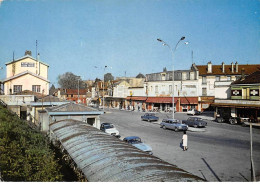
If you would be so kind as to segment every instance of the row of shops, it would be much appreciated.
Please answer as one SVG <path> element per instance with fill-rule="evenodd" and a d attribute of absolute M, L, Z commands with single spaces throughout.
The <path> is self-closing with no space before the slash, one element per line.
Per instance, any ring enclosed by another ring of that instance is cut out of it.
<path fill-rule="evenodd" d="M 171 97 L 149 97 L 133 96 L 129 96 L 125 98 L 105 97 L 105 106 L 107 107 L 123 109 L 135 110 L 156 111 L 173 111 L 172 107 L 173 98 Z M 197 97 L 174 97 L 174 103 L 175 107 L 174 107 L 176 112 L 186 112 L 190 109 L 196 109 L 200 110 L 201 106 L 199 106 L 199 98 Z"/>

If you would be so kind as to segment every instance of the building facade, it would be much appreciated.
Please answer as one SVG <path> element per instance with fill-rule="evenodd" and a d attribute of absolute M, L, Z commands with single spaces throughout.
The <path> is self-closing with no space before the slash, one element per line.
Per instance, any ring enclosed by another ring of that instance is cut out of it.
<path fill-rule="evenodd" d="M 199 84 L 198 83 L 198 71 L 192 68 L 189 70 L 178 70 L 174 71 L 174 83 L 173 80 L 173 72 L 164 70 L 163 72 L 158 73 L 146 74 L 145 89 L 147 98 L 146 103 L 146 110 L 157 111 L 157 110 L 164 111 L 168 111 L 173 110 L 172 101 L 173 103 L 173 94 L 174 96 L 174 106 L 175 104 L 174 110 L 178 112 L 185 112 L 188 110 L 193 108 L 196 109 L 198 108 L 198 98 L 199 94 L 198 89 Z"/>
<path fill-rule="evenodd" d="M 229 96 L 227 99 L 215 99 L 215 101 L 214 105 L 216 109 L 215 115 L 218 115 L 226 120 L 231 117 L 240 117 L 245 118 L 252 122 L 256 122 L 256 123 L 260 122 L 260 98 L 259 94 L 260 90 L 260 70 L 259 70 L 247 76 L 243 76 L 238 80 L 234 81 L 230 86 L 230 89 L 228 89 L 229 93 L 228 92 Z"/>
<path fill-rule="evenodd" d="M 203 111 L 204 110 L 208 109 L 212 103 L 213 103 L 215 98 L 218 99 L 226 99 L 231 96 L 230 95 L 230 86 L 233 81 L 240 79 L 242 75 L 246 76 L 258 70 L 260 70 L 260 65 L 256 64 L 238 64 L 238 62 L 233 63 L 232 61 L 230 65 L 226 65 L 223 61 L 221 65 L 214 65 L 213 66 L 211 62 L 208 62 L 207 65 L 197 65 L 193 64 L 193 68 L 199 72 L 199 86 L 198 90 L 199 96 L 199 107 L 198 109 Z"/>
<path fill-rule="evenodd" d="M 3 81 L 4 85 L 4 94 L 6 95 L 15 94 L 25 90 L 28 90 L 39 93 L 43 93 L 44 95 L 48 95 L 49 93 L 49 88 L 48 71 L 49 65 L 39 60 L 39 57 L 36 59 L 31 56 L 31 52 L 30 51 L 26 51 L 24 57 L 6 63 L 6 79 Z"/>

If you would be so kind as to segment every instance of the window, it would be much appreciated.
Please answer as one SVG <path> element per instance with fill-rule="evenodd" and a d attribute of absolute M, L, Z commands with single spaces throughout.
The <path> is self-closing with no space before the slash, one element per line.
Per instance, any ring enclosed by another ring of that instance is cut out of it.
<path fill-rule="evenodd" d="M 13 92 L 15 93 L 23 91 L 22 90 L 22 85 L 14 85 L 14 89 Z"/>
<path fill-rule="evenodd" d="M 186 79 L 189 80 L 190 80 L 190 72 L 187 72 L 186 75 Z"/>
<path fill-rule="evenodd" d="M 155 89 L 155 93 L 158 93 L 158 86 L 156 84 Z"/>
<path fill-rule="evenodd" d="M 202 96 L 207 96 L 207 88 L 202 88 Z"/>
<path fill-rule="evenodd" d="M 206 76 L 203 76 L 202 79 L 202 84 L 206 84 Z"/>
<path fill-rule="evenodd" d="M 41 86 L 39 85 L 32 85 L 32 91 L 35 92 L 41 92 Z"/>
<path fill-rule="evenodd" d="M 172 93 L 172 85 L 169 85 L 169 93 Z"/>
<path fill-rule="evenodd" d="M 36 65 L 34 63 L 28 62 L 22 62 L 21 65 L 21 67 L 34 67 Z"/>
<path fill-rule="evenodd" d="M 220 76 L 216 76 L 216 81 L 220 81 Z"/>

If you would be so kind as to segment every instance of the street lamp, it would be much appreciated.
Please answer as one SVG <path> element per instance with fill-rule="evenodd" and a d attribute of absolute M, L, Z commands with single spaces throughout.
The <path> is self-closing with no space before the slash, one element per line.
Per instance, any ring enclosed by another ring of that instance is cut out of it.
<path fill-rule="evenodd" d="M 77 76 L 78 80 L 78 90 L 77 103 L 79 103 L 79 86 L 80 76 Z"/>
<path fill-rule="evenodd" d="M 164 46 L 167 46 L 170 50 L 172 55 L 173 67 L 173 75 L 172 80 L 173 78 L 172 83 L 172 87 L 173 85 L 172 90 L 172 95 L 173 93 L 172 97 L 173 111 L 172 115 L 174 120 L 174 109 L 175 111 L 174 102 L 174 54 L 176 50 L 178 45 L 181 41 L 185 39 L 184 35 L 183 37 L 181 37 L 175 46 L 174 50 L 172 49 L 170 45 L 169 45 L 164 41 L 163 40 L 158 38 L 157 41 L 161 42 Z M 188 44 L 188 42 L 185 42 L 185 44 Z"/>
<path fill-rule="evenodd" d="M 105 69 L 109 66 L 105 66 L 104 68 L 103 81 L 103 110 L 105 113 L 104 104 L 105 104 L 104 99 L 104 95 L 105 81 Z"/>

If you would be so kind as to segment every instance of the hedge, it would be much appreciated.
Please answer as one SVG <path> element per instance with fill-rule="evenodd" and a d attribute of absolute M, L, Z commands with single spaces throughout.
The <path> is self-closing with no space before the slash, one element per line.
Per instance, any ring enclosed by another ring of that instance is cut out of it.
<path fill-rule="evenodd" d="M 55 153 L 50 149 L 48 141 L 46 137 L 37 131 L 29 127 L 27 122 L 20 120 L 18 116 L 8 111 L 7 109 L 0 106 L 0 169 L 1 177 L 3 181 L 24 181 L 28 182 L 33 181 L 44 182 L 63 181 L 63 176 L 61 172 L 61 167 L 58 162 L 55 158 Z"/>

